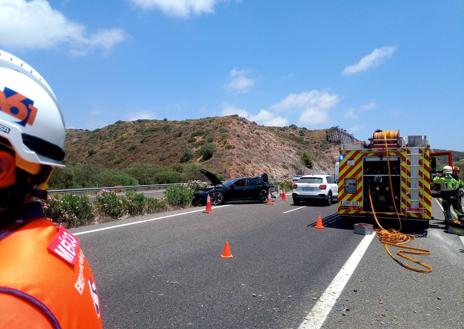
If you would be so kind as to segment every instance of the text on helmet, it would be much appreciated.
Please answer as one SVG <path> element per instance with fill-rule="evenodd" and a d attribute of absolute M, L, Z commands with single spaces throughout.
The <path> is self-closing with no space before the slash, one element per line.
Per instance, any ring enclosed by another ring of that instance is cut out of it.
<path fill-rule="evenodd" d="M 38 110 L 33 105 L 34 102 L 28 98 L 13 90 L 5 87 L 3 91 L 4 92 L 0 91 L 0 111 L 5 113 L 19 120 L 17 123 L 23 126 L 30 125 L 34 123 Z"/>

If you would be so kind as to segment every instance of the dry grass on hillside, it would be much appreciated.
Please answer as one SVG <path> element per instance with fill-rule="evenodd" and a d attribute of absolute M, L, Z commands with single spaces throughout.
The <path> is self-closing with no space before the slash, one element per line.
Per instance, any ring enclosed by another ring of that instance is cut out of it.
<path fill-rule="evenodd" d="M 330 171 L 337 158 L 339 145 L 326 142 L 326 130 L 308 130 L 303 128 L 289 127 L 282 128 L 261 126 L 237 116 L 228 116 L 181 121 L 141 120 L 130 122 L 119 122 L 94 131 L 69 129 L 65 147 L 67 152 L 66 163 L 71 164 L 87 163 L 112 168 L 124 168 L 139 164 L 151 164 L 162 167 L 172 166 L 179 163 L 182 156 L 188 150 L 194 155 L 191 161 L 203 164 L 207 168 L 228 177 L 250 175 L 266 172 L 276 178 L 288 177 L 294 174 L 312 172 L 305 167 L 301 157 L 303 153 L 307 153 L 313 161 L 313 171 Z M 200 151 L 207 144 L 214 144 L 216 151 L 211 159 L 204 161 Z"/>

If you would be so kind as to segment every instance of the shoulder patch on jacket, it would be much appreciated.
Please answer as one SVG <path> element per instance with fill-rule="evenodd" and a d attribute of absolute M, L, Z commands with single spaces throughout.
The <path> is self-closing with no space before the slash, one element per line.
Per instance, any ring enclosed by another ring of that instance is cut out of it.
<path fill-rule="evenodd" d="M 74 267 L 78 259 L 78 255 L 79 247 L 80 240 L 67 230 L 64 227 L 60 226 L 57 234 L 53 240 L 48 247 L 48 250 L 53 254 L 63 260 L 70 265 Z"/>

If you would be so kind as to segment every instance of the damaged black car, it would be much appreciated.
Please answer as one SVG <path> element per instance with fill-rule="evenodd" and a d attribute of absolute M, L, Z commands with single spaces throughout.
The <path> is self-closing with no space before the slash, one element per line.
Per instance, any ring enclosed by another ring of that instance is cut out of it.
<path fill-rule="evenodd" d="M 210 172 L 205 170 L 201 170 L 202 174 L 206 176 L 211 183 L 213 187 L 211 187 L 199 190 L 194 193 L 193 205 L 196 206 L 205 205 L 207 201 L 207 197 L 209 194 L 213 205 L 219 205 L 231 201 L 252 200 L 260 202 L 266 202 L 268 196 L 273 190 L 273 185 L 269 182 L 268 175 L 264 173 L 258 176 L 252 177 L 238 177 L 222 182 L 217 176 Z"/>

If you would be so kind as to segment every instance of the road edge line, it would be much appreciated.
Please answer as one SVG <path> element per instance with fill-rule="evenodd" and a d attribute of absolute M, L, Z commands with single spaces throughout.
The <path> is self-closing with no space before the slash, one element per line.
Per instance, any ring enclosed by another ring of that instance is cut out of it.
<path fill-rule="evenodd" d="M 159 220 L 169 218 L 180 216 L 182 216 L 195 213 L 202 212 L 205 210 L 203 209 L 200 209 L 196 210 L 182 213 L 178 213 L 159 217 L 144 220 L 138 221 L 122 224 L 105 227 L 86 231 L 78 232 L 73 233 L 75 236 L 88 234 L 97 232 L 102 231 L 118 228 L 140 224 Z M 229 205 L 225 205 L 221 206 L 217 206 L 212 209 L 217 209 L 231 206 Z"/>
<path fill-rule="evenodd" d="M 348 282 L 369 246 L 375 236 L 375 233 L 370 235 L 366 235 L 359 244 L 323 293 L 311 310 L 305 317 L 303 321 L 297 329 L 320 329 L 324 323 L 331 310 Z"/>

